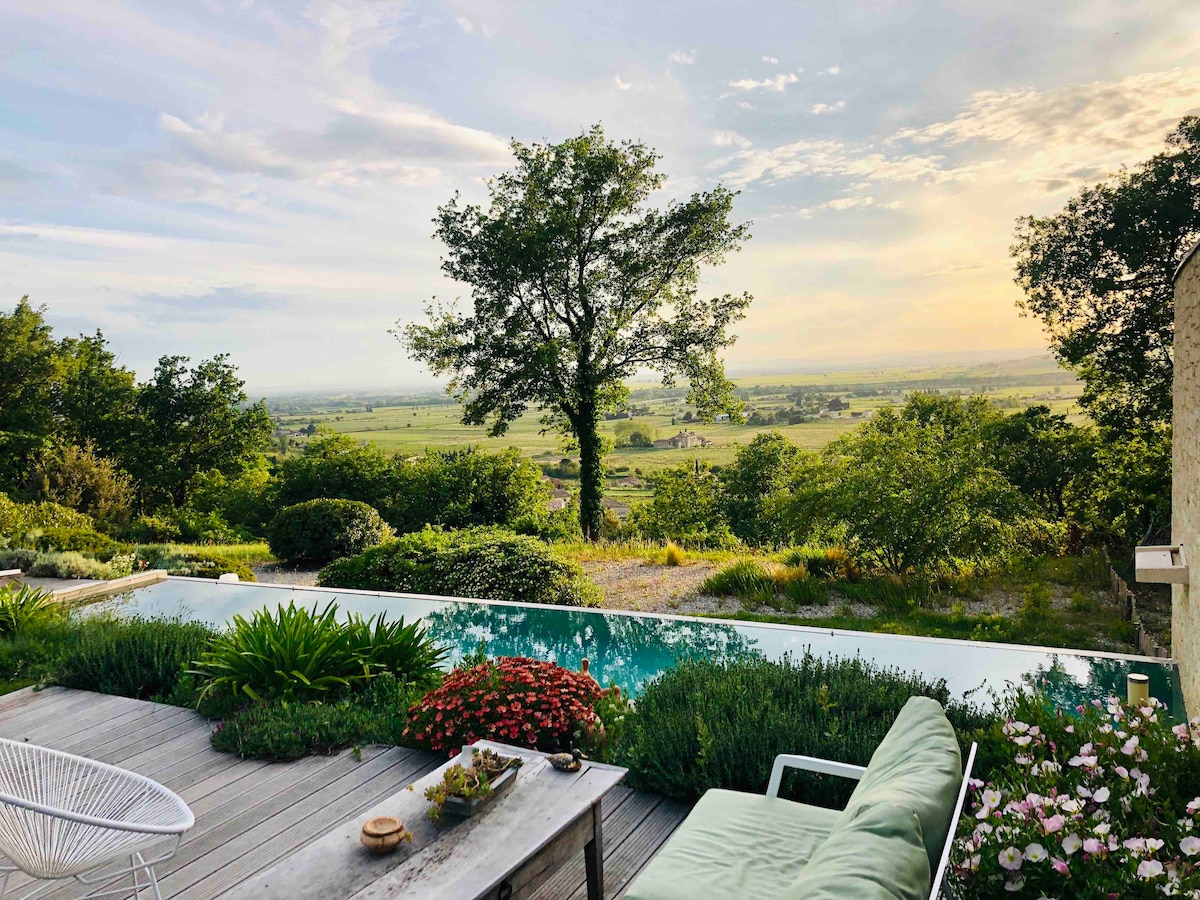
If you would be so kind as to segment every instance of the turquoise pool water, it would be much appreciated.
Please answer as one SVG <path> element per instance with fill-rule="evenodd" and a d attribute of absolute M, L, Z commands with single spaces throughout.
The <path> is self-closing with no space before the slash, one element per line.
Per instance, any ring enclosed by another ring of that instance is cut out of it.
<path fill-rule="evenodd" d="M 369 616 L 385 611 L 389 617 L 422 618 L 436 641 L 451 647 L 453 659 L 473 650 L 484 639 L 491 655 L 523 655 L 552 660 L 576 670 L 586 656 L 593 674 L 603 683 L 614 681 L 629 693 L 637 694 L 643 684 L 686 655 L 708 657 L 751 653 L 776 659 L 789 652 L 798 655 L 809 649 L 816 655 L 859 656 L 881 665 L 945 679 L 955 696 L 969 694 L 986 701 L 987 690 L 1003 691 L 1008 683 L 1041 680 L 1058 702 L 1071 705 L 1115 692 L 1123 695 L 1126 675 L 1135 671 L 1150 676 L 1151 692 L 1182 717 L 1182 702 L 1173 662 L 1132 656 L 855 632 L 665 616 L 461 600 L 394 594 L 172 578 L 99 604 L 98 608 L 148 616 L 179 615 L 188 619 L 224 625 L 233 614 L 248 614 L 269 604 L 294 602 L 309 606 L 336 600 L 341 610 Z"/>

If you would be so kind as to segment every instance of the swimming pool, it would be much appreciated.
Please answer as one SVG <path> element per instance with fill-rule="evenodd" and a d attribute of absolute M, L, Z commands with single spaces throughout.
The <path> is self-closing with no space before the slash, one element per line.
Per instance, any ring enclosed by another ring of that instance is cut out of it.
<path fill-rule="evenodd" d="M 1152 695 L 1167 703 L 1177 717 L 1184 715 L 1177 675 L 1173 661 L 1109 653 L 1053 650 L 1046 648 L 680 617 L 336 589 L 228 582 L 174 577 L 100 603 L 96 608 L 146 616 L 176 616 L 219 625 L 268 605 L 294 601 L 299 605 L 325 604 L 334 599 L 343 612 L 370 616 L 385 611 L 389 618 L 422 619 L 436 641 L 450 647 L 453 660 L 475 649 L 483 639 L 491 655 L 523 655 L 552 660 L 576 670 L 587 657 L 592 672 L 603 685 L 613 681 L 632 694 L 681 657 L 753 654 L 774 658 L 810 650 L 816 655 L 859 656 L 886 667 L 919 672 L 930 679 L 944 678 L 954 696 L 972 693 L 983 701 L 989 688 L 1000 693 L 1010 683 L 1039 679 L 1058 702 L 1070 705 L 1114 692 L 1123 695 L 1126 675 L 1133 672 L 1149 675 Z"/>

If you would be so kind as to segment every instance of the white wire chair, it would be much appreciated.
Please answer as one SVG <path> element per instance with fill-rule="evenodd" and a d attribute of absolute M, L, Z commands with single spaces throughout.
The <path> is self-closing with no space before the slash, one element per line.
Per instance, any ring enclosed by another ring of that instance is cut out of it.
<path fill-rule="evenodd" d="M 53 880 L 72 878 L 87 886 L 132 876 L 132 895 L 129 887 L 108 888 L 85 895 L 90 898 L 122 895 L 140 897 L 143 887 L 152 891 L 155 900 L 162 900 L 154 866 L 173 857 L 185 832 L 194 825 L 194 815 L 178 795 L 144 776 L 79 756 L 34 745 L 0 738 L 0 855 L 0 900 L 9 896 L 9 877 L 16 871 L 49 882 L 22 896 L 29 900 L 54 887 Z"/>

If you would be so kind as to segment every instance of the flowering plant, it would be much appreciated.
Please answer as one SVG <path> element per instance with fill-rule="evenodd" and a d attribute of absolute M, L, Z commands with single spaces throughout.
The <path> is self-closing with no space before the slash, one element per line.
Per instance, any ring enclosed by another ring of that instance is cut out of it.
<path fill-rule="evenodd" d="M 1143 898 L 1167 896 L 1200 897 L 1200 719 L 1173 725 L 1159 700 L 1129 707 L 1116 698 L 1067 711 L 1053 710 L 1043 695 L 1020 694 L 1010 703 L 1007 716 L 997 727 L 999 760 L 992 765 L 988 783 L 972 780 L 969 808 L 960 821 L 952 855 L 954 882 L 963 898 L 1013 895 L 1034 898 Z"/>
<path fill-rule="evenodd" d="M 409 723 L 401 735 L 407 745 L 438 751 L 454 751 L 481 738 L 547 751 L 565 750 L 572 741 L 593 744 L 601 725 L 595 709 L 603 694 L 592 677 L 568 670 L 553 663 L 511 656 L 451 672 L 440 685 L 409 709 Z"/>

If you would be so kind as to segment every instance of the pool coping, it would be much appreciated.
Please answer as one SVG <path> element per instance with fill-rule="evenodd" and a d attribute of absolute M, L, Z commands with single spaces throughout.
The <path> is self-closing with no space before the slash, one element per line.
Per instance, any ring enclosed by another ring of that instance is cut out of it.
<path fill-rule="evenodd" d="M 391 597 L 450 603 L 460 602 L 509 607 L 663 619 L 687 623 L 716 623 L 756 628 L 764 628 L 820 635 L 855 637 L 860 636 L 882 639 L 956 645 L 966 647 L 984 647 L 1002 650 L 1155 663 L 1177 668 L 1179 662 L 1173 657 L 1155 657 L 1111 651 L 1074 649 L 915 635 L 900 635 L 878 632 L 823 628 L 790 624 L 601 608 L 557 605 L 383 591 L 250 581 L 225 582 L 185 576 L 169 576 L 166 581 L 183 581 L 213 585 L 262 587 L 286 590 L 349 594 L 382 598 Z"/>

